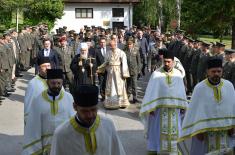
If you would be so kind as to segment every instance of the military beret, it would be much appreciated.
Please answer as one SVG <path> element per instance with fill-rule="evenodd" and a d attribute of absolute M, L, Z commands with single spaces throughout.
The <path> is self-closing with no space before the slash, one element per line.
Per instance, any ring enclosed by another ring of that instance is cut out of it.
<path fill-rule="evenodd" d="M 75 89 L 73 93 L 74 102 L 79 106 L 84 107 L 90 107 L 94 106 L 98 104 L 98 93 L 99 91 L 97 86 L 93 85 L 81 85 L 76 88 Z"/>
<path fill-rule="evenodd" d="M 67 38 L 65 37 L 61 37 L 59 40 L 59 42 L 67 41 Z"/>

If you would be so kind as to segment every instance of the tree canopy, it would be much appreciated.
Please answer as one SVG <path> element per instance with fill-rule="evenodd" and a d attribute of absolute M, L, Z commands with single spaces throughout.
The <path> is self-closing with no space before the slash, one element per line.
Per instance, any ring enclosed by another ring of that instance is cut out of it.
<path fill-rule="evenodd" d="M 0 24 L 5 26 L 7 28 L 14 26 L 11 22 L 12 18 L 12 13 L 16 13 L 17 9 L 21 12 L 23 12 L 24 18 L 24 25 L 26 24 L 35 25 L 41 22 L 45 22 L 49 24 L 49 28 L 52 28 L 57 18 L 61 18 L 63 14 L 64 4 L 63 5 L 63 0 L 42 0 L 38 1 L 34 0 L 10 0 L 6 1 L 4 0 L 0 0 Z"/>

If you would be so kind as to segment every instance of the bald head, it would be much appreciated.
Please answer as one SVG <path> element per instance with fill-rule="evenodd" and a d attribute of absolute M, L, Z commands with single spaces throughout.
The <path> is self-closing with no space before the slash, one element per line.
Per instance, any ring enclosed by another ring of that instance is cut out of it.
<path fill-rule="evenodd" d="M 112 40 L 111 39 L 110 44 L 111 49 L 116 49 L 117 45 L 116 41 Z"/>

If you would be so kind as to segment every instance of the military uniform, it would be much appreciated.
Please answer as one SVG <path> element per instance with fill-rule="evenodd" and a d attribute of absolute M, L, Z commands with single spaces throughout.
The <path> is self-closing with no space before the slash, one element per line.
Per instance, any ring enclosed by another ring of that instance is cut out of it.
<path fill-rule="evenodd" d="M 151 46 L 148 57 L 148 69 L 150 69 L 152 73 L 154 71 L 161 66 L 162 66 L 162 61 L 159 56 L 159 48 L 155 47 L 155 45 Z"/>
<path fill-rule="evenodd" d="M 197 73 L 198 66 L 199 60 L 199 58 L 201 51 L 200 49 L 194 49 L 192 52 L 192 59 L 190 67 L 190 71 L 192 75 L 192 78 L 193 82 L 192 80 L 193 88 L 194 88 L 198 82 Z"/>
<path fill-rule="evenodd" d="M 3 82 L 1 85 L 2 88 L 0 88 L 6 90 L 6 86 L 9 91 L 11 88 L 11 69 L 9 61 L 9 60 L 8 56 L 9 58 L 8 52 L 9 54 L 9 50 L 6 44 L 4 44 L 0 43 L 1 49 L 1 60 L 2 58 L 1 65 L 1 69 L 2 71 L 0 77 L 1 75 L 1 79 Z"/>
<path fill-rule="evenodd" d="M 68 46 L 64 47 L 60 47 L 56 49 L 56 50 L 58 54 L 59 64 L 59 69 L 60 67 L 63 71 L 65 75 L 65 79 L 67 79 L 69 83 L 69 88 L 72 89 L 71 86 L 72 86 L 73 78 L 73 74 L 70 68 L 70 65 L 74 56 L 74 51 L 72 47 Z"/>
<path fill-rule="evenodd" d="M 234 62 L 229 61 L 225 63 L 223 67 L 223 75 L 222 77 L 227 80 L 229 80 L 233 85 L 235 89 L 235 62 Z M 235 52 L 235 50 L 233 49 L 227 49 L 226 51 L 225 49 L 225 54 L 227 55 L 234 54 Z"/>
<path fill-rule="evenodd" d="M 197 73 L 198 82 L 199 82 L 205 79 L 206 77 L 207 63 L 209 57 L 209 53 L 205 53 L 201 52 L 201 54 L 199 56 L 199 60 L 198 64 Z"/>
<path fill-rule="evenodd" d="M 185 69 L 186 79 L 185 78 L 186 82 L 187 93 L 192 93 L 192 75 L 190 71 L 191 61 L 192 63 L 193 52 L 193 48 L 192 48 L 188 46 L 187 45 L 186 51 L 184 55 L 183 61 L 182 61 L 184 69 Z"/>
<path fill-rule="evenodd" d="M 6 68 L 6 63 L 4 62 L 7 62 L 3 59 L 5 58 L 4 48 L 2 44 L 0 44 L 0 96 L 3 96 L 4 94 L 5 89 L 6 85 L 6 79 L 4 77 L 5 71 L 7 67 Z"/>
<path fill-rule="evenodd" d="M 18 37 L 18 41 L 20 46 L 21 51 L 20 56 L 19 55 L 20 61 L 21 69 L 25 70 L 26 68 L 25 63 L 26 65 L 26 54 L 28 50 L 27 47 L 26 41 L 23 33 L 20 33 Z"/>
<path fill-rule="evenodd" d="M 25 42 L 27 47 L 27 50 L 25 54 L 25 67 L 28 68 L 29 68 L 30 64 L 30 62 L 32 50 L 33 46 L 32 48 L 33 42 L 33 38 L 30 33 L 26 32 L 27 33 L 24 33 Z"/>
<path fill-rule="evenodd" d="M 223 68 L 223 78 L 230 81 L 230 83 L 231 81 L 235 89 L 235 62 L 226 62 Z"/>
<path fill-rule="evenodd" d="M 125 50 L 126 55 L 127 59 L 128 68 L 129 70 L 130 76 L 131 77 L 127 78 L 127 92 L 128 96 L 133 95 L 133 100 L 134 102 L 137 101 L 137 77 L 139 72 L 140 74 L 141 70 L 141 60 L 139 50 L 136 48 L 131 48 L 133 49 L 129 49 Z"/>

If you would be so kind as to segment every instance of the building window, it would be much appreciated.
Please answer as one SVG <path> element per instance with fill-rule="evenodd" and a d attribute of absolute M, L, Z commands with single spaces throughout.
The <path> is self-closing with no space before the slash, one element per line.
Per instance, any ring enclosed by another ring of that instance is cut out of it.
<path fill-rule="evenodd" d="M 124 17 L 124 8 L 112 8 L 112 16 L 115 17 Z"/>
<path fill-rule="evenodd" d="M 93 8 L 76 8 L 75 11 L 75 17 L 78 18 L 93 18 Z"/>

